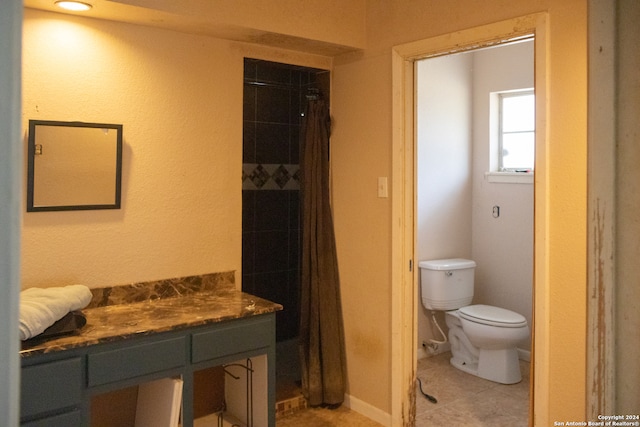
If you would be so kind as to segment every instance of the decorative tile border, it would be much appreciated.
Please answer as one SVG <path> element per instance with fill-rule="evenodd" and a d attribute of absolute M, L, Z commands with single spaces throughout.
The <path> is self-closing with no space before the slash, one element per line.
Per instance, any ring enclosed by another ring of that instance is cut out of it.
<path fill-rule="evenodd" d="M 276 420 L 287 416 L 299 411 L 307 408 L 307 400 L 301 395 L 296 397 L 277 402 L 276 405 Z"/>
<path fill-rule="evenodd" d="M 245 163 L 243 165 L 242 178 L 242 190 L 299 190 L 300 168 L 298 164 L 259 164 Z"/>

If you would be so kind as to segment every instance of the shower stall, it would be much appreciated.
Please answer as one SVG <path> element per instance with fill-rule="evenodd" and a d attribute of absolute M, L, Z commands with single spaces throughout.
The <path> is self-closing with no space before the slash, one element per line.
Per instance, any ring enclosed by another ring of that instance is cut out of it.
<path fill-rule="evenodd" d="M 317 96 L 319 92 L 327 100 L 329 95 L 329 71 L 247 58 L 244 62 L 243 152 L 242 193 L 242 291 L 282 304 L 284 309 L 277 313 L 276 329 L 277 351 L 277 389 L 294 388 L 300 377 L 297 342 L 299 322 L 301 231 L 300 164 L 299 136 L 302 118 L 305 112 L 308 96 Z"/>

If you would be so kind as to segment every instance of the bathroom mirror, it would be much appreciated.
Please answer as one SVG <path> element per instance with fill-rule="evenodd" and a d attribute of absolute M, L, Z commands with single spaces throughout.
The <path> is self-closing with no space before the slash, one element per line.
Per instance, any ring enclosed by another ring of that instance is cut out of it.
<path fill-rule="evenodd" d="M 99 209 L 119 209 L 121 200 L 122 140 L 122 125 L 94 123 L 29 120 L 28 149 L 27 212 L 42 211 L 84 210 Z"/>

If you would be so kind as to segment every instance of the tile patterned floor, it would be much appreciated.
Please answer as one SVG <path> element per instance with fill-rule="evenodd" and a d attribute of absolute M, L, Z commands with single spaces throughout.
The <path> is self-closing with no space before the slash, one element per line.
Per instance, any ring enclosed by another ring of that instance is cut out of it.
<path fill-rule="evenodd" d="M 276 427 L 300 427 L 304 426 L 315 427 L 382 427 L 382 425 L 354 411 L 343 406 L 337 409 L 315 408 L 308 408 L 283 418 L 276 420 Z"/>
<path fill-rule="evenodd" d="M 418 361 L 417 377 L 421 379 L 424 391 L 437 398 L 438 404 L 431 403 L 417 391 L 416 412 L 416 427 L 429 426 L 527 426 L 529 406 L 529 362 L 520 361 L 520 367 L 523 379 L 520 383 L 509 385 L 498 384 L 463 372 L 453 367 L 449 362 L 451 355 L 449 352 Z"/>
<path fill-rule="evenodd" d="M 524 379 L 519 383 L 512 385 L 504 385 L 485 380 L 463 372 L 450 365 L 449 360 L 452 355 L 448 352 L 433 357 L 418 360 L 417 376 L 421 379 L 424 391 L 437 398 L 438 404 L 433 404 L 423 397 L 416 386 L 416 427 L 467 426 L 476 427 L 527 426 L 529 405 L 529 362 L 520 361 L 520 367 Z M 346 407 L 342 407 L 334 410 L 319 408 L 308 408 L 278 419 L 276 423 L 277 427 L 381 427 L 381 425 Z"/>

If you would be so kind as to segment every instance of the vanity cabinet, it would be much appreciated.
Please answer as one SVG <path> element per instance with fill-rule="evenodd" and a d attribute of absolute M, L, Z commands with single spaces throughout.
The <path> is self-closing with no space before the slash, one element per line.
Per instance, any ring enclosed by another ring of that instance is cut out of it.
<path fill-rule="evenodd" d="M 222 366 L 254 358 L 257 362 L 253 364 L 254 376 L 252 405 L 258 414 L 253 420 L 263 420 L 255 426 L 275 426 L 275 313 L 267 313 L 195 326 L 179 327 L 171 331 L 155 333 L 144 333 L 80 347 L 22 356 L 21 405 L 21 427 L 58 427 L 91 426 L 91 397 L 163 378 L 179 378 L 183 379 L 182 404 L 182 427 L 193 427 L 193 394 L 194 372 L 216 366 Z M 246 402 L 241 402 L 239 406 L 246 407 Z"/>
<path fill-rule="evenodd" d="M 160 372 L 165 372 L 174 368 L 184 368 L 187 358 L 187 348 L 186 344 L 188 336 L 183 335 L 164 339 L 154 339 L 148 342 L 138 343 L 129 343 L 125 346 L 117 345 L 113 349 L 92 353 L 87 354 L 87 383 L 89 387 L 94 387 Z"/>
<path fill-rule="evenodd" d="M 79 356 L 67 359 L 42 363 L 23 367 L 21 377 L 21 418 L 26 419 L 43 416 L 40 420 L 22 424 L 26 426 L 33 427 L 39 426 L 64 427 L 81 424 L 81 412 L 83 389 L 83 361 Z"/>

